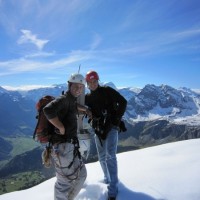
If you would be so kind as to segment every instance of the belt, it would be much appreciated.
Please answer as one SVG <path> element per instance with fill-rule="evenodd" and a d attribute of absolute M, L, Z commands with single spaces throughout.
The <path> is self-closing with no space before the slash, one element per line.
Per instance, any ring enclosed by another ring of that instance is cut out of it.
<path fill-rule="evenodd" d="M 77 144 L 78 144 L 78 138 L 76 137 L 72 138 L 63 138 L 61 142 L 61 140 L 59 140 L 53 143 L 53 145 L 55 145 L 63 143 Z"/>

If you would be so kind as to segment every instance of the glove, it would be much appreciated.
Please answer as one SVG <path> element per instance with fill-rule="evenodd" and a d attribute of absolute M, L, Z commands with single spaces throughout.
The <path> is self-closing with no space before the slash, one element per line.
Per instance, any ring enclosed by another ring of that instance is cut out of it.
<path fill-rule="evenodd" d="M 124 121 L 121 121 L 120 124 L 119 128 L 119 132 L 126 132 L 127 131 L 127 127 L 126 129 Z"/>
<path fill-rule="evenodd" d="M 88 116 L 91 120 L 92 118 L 92 114 L 91 110 L 87 109 L 86 110 L 86 116 Z"/>

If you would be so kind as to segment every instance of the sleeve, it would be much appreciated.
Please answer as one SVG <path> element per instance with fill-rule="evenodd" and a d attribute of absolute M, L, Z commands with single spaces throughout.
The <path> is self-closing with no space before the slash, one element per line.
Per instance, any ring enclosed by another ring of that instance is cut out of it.
<path fill-rule="evenodd" d="M 66 104 L 67 101 L 66 101 L 64 96 L 60 96 L 62 97 L 59 97 L 46 105 L 43 109 L 44 113 L 47 118 L 47 119 L 51 119 L 57 117 L 57 115 L 58 117 L 60 110 L 61 112 L 64 107 L 65 109 L 69 107 Z"/>
<path fill-rule="evenodd" d="M 114 112 L 113 111 L 113 116 L 111 116 L 111 120 L 113 124 L 114 125 L 119 126 L 119 124 L 123 115 L 124 115 L 126 108 L 127 104 L 127 100 L 117 91 L 110 87 L 106 87 L 107 93 L 109 97 L 110 99 L 111 97 L 112 103 L 112 104 Z"/>

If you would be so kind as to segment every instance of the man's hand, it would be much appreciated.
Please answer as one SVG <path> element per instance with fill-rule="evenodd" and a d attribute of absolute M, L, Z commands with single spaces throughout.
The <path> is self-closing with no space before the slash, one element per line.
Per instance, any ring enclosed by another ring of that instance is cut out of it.
<path fill-rule="evenodd" d="M 78 104 L 77 105 L 78 111 L 81 112 L 85 113 L 89 118 L 92 118 L 92 112 L 85 106 Z"/>
<path fill-rule="evenodd" d="M 61 121 L 57 118 L 59 117 L 54 117 L 56 118 L 49 119 L 50 123 L 51 123 L 58 129 L 55 129 L 55 131 L 57 134 L 64 135 L 65 133 L 65 128 Z"/>
<path fill-rule="evenodd" d="M 87 110 L 85 111 L 87 116 L 91 119 L 92 119 L 92 113 L 89 109 L 85 109 Z"/>
<path fill-rule="evenodd" d="M 59 129 L 57 128 L 55 128 L 55 133 L 60 135 L 64 135 L 65 133 L 65 128 L 64 127 Z"/>

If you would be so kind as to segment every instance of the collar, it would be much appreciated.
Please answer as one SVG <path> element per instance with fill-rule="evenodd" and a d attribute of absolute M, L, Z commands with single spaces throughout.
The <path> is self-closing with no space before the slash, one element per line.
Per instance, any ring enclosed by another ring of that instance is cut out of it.
<path fill-rule="evenodd" d="M 97 88 L 95 89 L 97 90 L 92 91 L 91 89 L 90 91 L 91 93 L 95 93 L 98 92 L 101 87 L 99 84 Z"/>
<path fill-rule="evenodd" d="M 69 90 L 64 94 L 70 97 L 71 99 L 76 100 L 77 100 L 77 97 L 73 96 Z"/>

